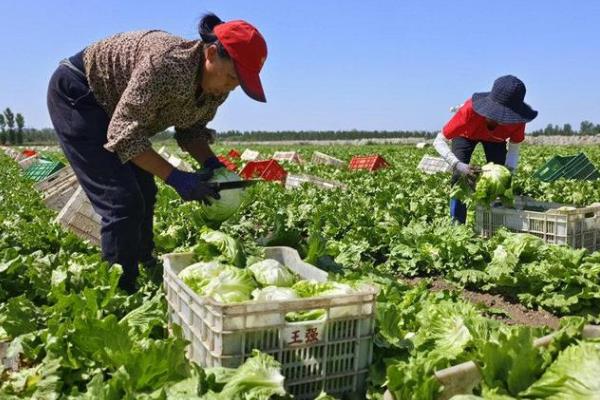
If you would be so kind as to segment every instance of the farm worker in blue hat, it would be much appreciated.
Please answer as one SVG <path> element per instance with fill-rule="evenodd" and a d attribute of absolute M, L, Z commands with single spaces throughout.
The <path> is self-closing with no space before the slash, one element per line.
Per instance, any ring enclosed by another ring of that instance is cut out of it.
<path fill-rule="evenodd" d="M 539 113 L 524 102 L 526 88 L 523 82 L 515 76 L 507 75 L 495 80 L 491 92 L 476 93 L 461 106 L 453 117 L 443 128 L 434 141 L 434 146 L 437 151 L 452 167 L 453 173 L 452 181 L 454 185 L 461 176 L 475 177 L 480 168 L 469 164 L 473 153 L 478 143 L 482 143 L 487 161 L 506 166 L 511 172 L 515 170 L 518 164 L 520 143 L 525 139 L 525 124 L 533 120 Z M 450 203 L 450 212 L 453 219 L 461 224 L 466 222 L 466 206 L 461 202 L 453 198 Z"/>

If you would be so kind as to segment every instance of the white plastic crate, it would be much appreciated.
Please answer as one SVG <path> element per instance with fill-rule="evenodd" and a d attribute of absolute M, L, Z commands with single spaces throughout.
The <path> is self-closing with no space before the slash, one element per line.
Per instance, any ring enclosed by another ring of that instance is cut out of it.
<path fill-rule="evenodd" d="M 314 185 L 320 188 L 330 190 L 338 188 L 345 190 L 347 189 L 347 185 L 337 181 L 324 179 L 313 176 L 307 175 L 301 175 L 287 174 L 285 185 L 286 189 L 293 189 L 301 187 L 305 183 L 309 183 Z"/>
<path fill-rule="evenodd" d="M 313 399 L 323 390 L 331 394 L 364 393 L 369 366 L 371 362 L 377 289 L 367 285 L 356 294 L 264 303 L 248 302 L 228 305 L 197 295 L 176 276 L 184 268 L 192 263 L 193 253 L 182 253 L 164 255 L 164 281 L 170 322 L 182 326 L 185 337 L 192 342 L 188 348 L 188 358 L 205 367 L 222 366 L 235 368 L 251 355 L 252 349 L 258 349 L 275 357 L 282 365 L 282 372 L 286 379 L 286 388 L 298 399 Z M 287 247 L 271 247 L 265 249 L 267 258 L 276 259 L 306 279 L 327 280 L 327 273 L 302 261 L 295 250 Z M 305 310 L 326 309 L 328 317 L 325 321 L 285 322 L 286 313 Z M 346 316 L 349 307 L 351 316 L 333 318 L 342 310 Z"/>
<path fill-rule="evenodd" d="M 35 163 L 39 162 L 39 155 L 35 154 L 37 155 L 35 155 L 25 158 L 18 162 L 19 166 L 24 170 L 25 170 Z"/>
<path fill-rule="evenodd" d="M 62 210 L 74 193 L 79 185 L 77 179 L 72 179 L 74 180 L 65 183 L 53 188 L 46 193 L 43 198 L 43 202 L 48 208 L 58 212 L 58 211 Z"/>
<path fill-rule="evenodd" d="M 73 170 L 70 166 L 66 166 L 54 174 L 42 181 L 36 183 L 34 187 L 41 192 L 43 200 L 47 207 L 56 211 L 60 211 L 66 204 L 78 187 L 78 182 Z"/>
<path fill-rule="evenodd" d="M 600 203 L 594 203 L 588 207 L 576 208 L 569 210 L 560 210 L 564 205 L 555 203 L 541 202 L 525 197 L 516 197 L 515 208 L 509 208 L 493 205 L 489 208 L 481 206 L 477 206 L 475 214 L 475 230 L 484 237 L 490 237 L 499 229 L 503 227 L 511 231 L 529 233 L 539 237 L 548 243 L 569 245 L 575 248 L 586 248 L 591 251 L 600 250 Z"/>
<path fill-rule="evenodd" d="M 8 357 L 7 352 L 11 342 L 5 341 L 0 343 L 0 365 L 8 369 L 15 371 L 19 370 L 19 356 L 12 357 Z"/>
<path fill-rule="evenodd" d="M 431 144 L 427 142 L 420 142 L 416 144 L 416 148 L 419 149 L 423 149 L 429 146 Z"/>
<path fill-rule="evenodd" d="M 258 151 L 254 151 L 249 149 L 245 149 L 243 153 L 241 154 L 240 159 L 243 161 L 255 161 L 260 159 L 260 154 Z"/>
<path fill-rule="evenodd" d="M 176 168 L 189 172 L 193 172 L 193 169 L 190 164 L 186 162 L 180 158 L 168 152 L 164 146 L 163 146 L 156 152 L 164 158 L 172 165 Z"/>
<path fill-rule="evenodd" d="M 57 216 L 56 221 L 79 237 L 95 245 L 100 245 L 100 238 L 101 218 L 94 210 L 83 189 L 79 186 Z"/>
<path fill-rule="evenodd" d="M 451 172 L 451 166 L 443 158 L 430 156 L 425 155 L 421 160 L 418 166 L 418 169 L 428 174 L 442 173 Z"/>
<path fill-rule="evenodd" d="M 172 155 L 166 151 L 166 147 L 164 146 L 163 146 L 156 152 L 160 155 L 167 159 Z"/>
<path fill-rule="evenodd" d="M 348 163 L 344 161 L 321 152 L 314 151 L 311 159 L 311 163 L 316 164 L 320 164 L 331 165 L 337 168 L 345 169 Z"/>
<path fill-rule="evenodd" d="M 20 152 L 13 149 L 9 147 L 5 147 L 4 150 L 5 155 L 18 162 L 26 158 L 25 157 L 21 152 Z"/>
<path fill-rule="evenodd" d="M 45 192 L 61 182 L 75 176 L 71 166 L 65 166 L 58 171 L 44 179 L 34 184 L 35 189 L 41 192 Z"/>
<path fill-rule="evenodd" d="M 181 170 L 189 172 L 193 172 L 193 168 L 188 163 L 181 159 L 173 155 L 172 155 L 168 158 L 168 162 L 176 168 L 180 169 Z"/>
<path fill-rule="evenodd" d="M 479 385 L 483 377 L 482 376 L 479 368 L 474 361 L 469 361 L 440 370 L 435 372 L 435 377 L 443 387 L 442 390 L 436 398 L 438 400 L 446 400 L 450 399 L 454 396 L 462 394 L 471 394 L 474 388 Z M 591 339 L 600 338 L 600 325 L 586 325 L 582 332 L 582 339 Z M 537 339 L 532 343 L 537 347 L 546 347 L 551 343 L 554 333 L 553 333 Z M 384 395 L 384 400 L 395 400 L 391 392 L 386 391 Z"/>
<path fill-rule="evenodd" d="M 36 189 L 42 192 L 43 201 L 47 207 L 58 212 L 64 207 L 78 187 L 78 182 L 73 170 L 70 166 L 66 166 L 59 171 L 42 181 L 34 185 Z"/>
<path fill-rule="evenodd" d="M 275 151 L 272 158 L 278 161 L 297 163 L 299 164 L 302 162 L 300 156 L 297 152 L 293 151 Z"/>

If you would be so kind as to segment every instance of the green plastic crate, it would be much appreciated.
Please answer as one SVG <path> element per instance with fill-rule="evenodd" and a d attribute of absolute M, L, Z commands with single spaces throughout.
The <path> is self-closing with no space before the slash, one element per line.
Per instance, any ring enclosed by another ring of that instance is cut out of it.
<path fill-rule="evenodd" d="M 59 161 L 55 158 L 51 156 L 44 154 L 40 154 L 39 159 L 40 157 L 40 160 L 51 162 L 56 162 Z"/>
<path fill-rule="evenodd" d="M 26 170 L 24 175 L 35 182 L 39 182 L 45 179 L 49 176 L 55 173 L 64 167 L 64 165 L 62 162 L 54 161 L 47 161 L 41 160 L 38 162 L 33 164 Z"/>
<path fill-rule="evenodd" d="M 595 180 L 600 178 L 600 173 L 583 152 L 573 156 L 555 156 L 550 160 L 534 174 L 535 178 L 545 182 L 552 182 L 560 178 L 579 180 Z"/>

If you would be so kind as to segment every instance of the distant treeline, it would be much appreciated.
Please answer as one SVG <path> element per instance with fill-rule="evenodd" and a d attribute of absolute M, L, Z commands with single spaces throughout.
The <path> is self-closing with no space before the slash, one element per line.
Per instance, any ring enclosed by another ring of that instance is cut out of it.
<path fill-rule="evenodd" d="M 23 131 L 25 124 L 24 116 L 20 113 L 14 114 L 12 110 L 8 106 L 4 111 L 0 112 L 0 145 L 20 145 L 24 143 Z"/>
<path fill-rule="evenodd" d="M 425 139 L 433 138 L 438 132 L 432 131 L 372 131 L 353 130 L 349 131 L 252 131 L 248 132 L 236 131 L 229 131 L 220 133 L 218 137 L 222 140 L 237 141 L 282 141 L 289 140 L 293 141 L 306 140 L 344 140 L 367 139 L 382 138 L 380 139 L 396 138 L 421 137 Z M 545 135 L 550 136 L 595 135 L 600 134 L 600 124 L 595 124 L 589 121 L 582 121 L 578 130 L 574 130 L 570 124 L 565 124 L 562 126 L 550 124 L 544 129 L 529 132 L 528 135 L 535 136 L 540 136 Z"/>
<path fill-rule="evenodd" d="M 218 134 L 219 140 L 238 141 L 282 141 L 287 140 L 291 141 L 320 140 L 345 140 L 405 138 L 414 137 L 433 138 L 436 133 L 425 131 L 372 131 L 352 130 L 350 131 L 252 131 L 248 132 L 232 131 L 223 132 Z"/>
<path fill-rule="evenodd" d="M 33 143 L 36 144 L 57 144 L 57 138 L 54 129 L 50 128 L 39 129 L 31 128 L 25 128 L 23 131 L 23 144 Z"/>
<path fill-rule="evenodd" d="M 230 131 L 218 133 L 219 140 L 238 141 L 296 141 L 319 140 L 340 140 L 404 138 L 415 137 L 430 139 L 434 137 L 437 132 L 429 131 L 372 131 L 353 130 L 349 131 Z M 562 135 L 566 136 L 583 135 L 600 135 L 600 125 L 584 120 L 580 125 L 579 130 L 574 130 L 569 123 L 562 126 L 549 124 L 546 128 L 529 132 L 528 135 L 535 136 L 553 136 Z M 57 143 L 55 131 L 50 128 L 42 129 L 24 128 L 22 132 L 23 144 L 53 144 Z M 170 129 L 152 137 L 152 141 L 157 142 L 173 139 L 173 133 Z"/>
<path fill-rule="evenodd" d="M 600 134 L 600 124 L 595 124 L 589 121 L 582 121 L 580 124 L 579 130 L 574 130 L 570 124 L 564 124 L 562 127 L 558 125 L 548 124 L 546 128 L 530 132 L 527 134 L 534 136 L 540 136 L 544 135 L 549 136 L 563 135 L 561 136 L 582 135 L 587 136 Z"/>

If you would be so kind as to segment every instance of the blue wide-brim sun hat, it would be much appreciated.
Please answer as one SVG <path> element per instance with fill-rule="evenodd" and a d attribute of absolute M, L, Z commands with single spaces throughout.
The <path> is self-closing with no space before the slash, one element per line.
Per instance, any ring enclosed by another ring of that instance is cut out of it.
<path fill-rule="evenodd" d="M 497 122 L 501 124 L 509 124 L 526 123 L 531 121 L 536 118 L 538 112 L 534 110 L 527 104 L 524 101 L 526 90 L 524 83 L 516 77 L 511 75 L 506 75 L 495 80 L 492 90 L 488 92 L 474 93 L 472 97 L 473 110 L 478 114 Z"/>

